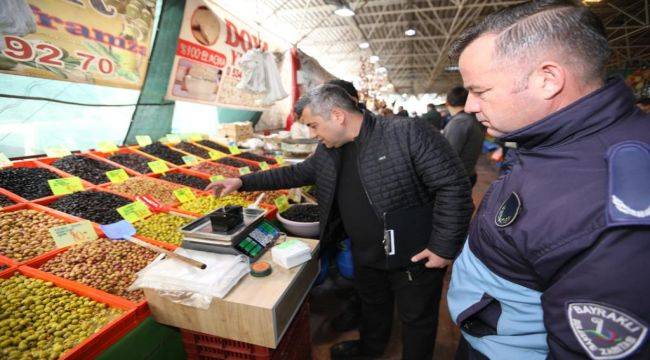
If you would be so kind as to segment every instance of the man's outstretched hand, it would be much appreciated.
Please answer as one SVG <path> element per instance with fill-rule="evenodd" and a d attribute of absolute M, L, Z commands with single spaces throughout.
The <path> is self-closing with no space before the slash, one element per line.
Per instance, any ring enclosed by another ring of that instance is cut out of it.
<path fill-rule="evenodd" d="M 214 195 L 219 197 L 227 195 L 238 190 L 242 185 L 242 181 L 238 178 L 226 178 L 226 179 L 213 182 L 208 185 L 205 189 L 207 191 L 211 191 Z"/>

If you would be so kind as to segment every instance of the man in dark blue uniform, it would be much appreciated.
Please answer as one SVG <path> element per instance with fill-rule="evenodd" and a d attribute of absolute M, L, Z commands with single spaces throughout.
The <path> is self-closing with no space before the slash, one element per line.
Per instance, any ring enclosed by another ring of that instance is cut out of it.
<path fill-rule="evenodd" d="M 493 14 L 461 35 L 454 47 L 465 86 L 470 92 L 464 111 L 475 113 L 491 135 L 518 146 L 507 154 L 510 171 L 492 184 L 473 220 L 465 246 L 454 265 L 448 298 L 452 318 L 461 328 L 463 337 L 457 359 L 595 359 L 650 358 L 648 331 L 650 324 L 650 169 L 650 117 L 634 107 L 633 94 L 620 79 L 604 79 L 609 50 L 602 22 L 587 8 L 571 1 L 536 1 L 515 6 Z"/>

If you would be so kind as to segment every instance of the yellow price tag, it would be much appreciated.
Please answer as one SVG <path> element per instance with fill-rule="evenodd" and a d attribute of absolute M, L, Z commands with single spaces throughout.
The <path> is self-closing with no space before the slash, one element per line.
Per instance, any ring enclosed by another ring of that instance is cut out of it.
<path fill-rule="evenodd" d="M 299 188 L 292 188 L 294 189 L 290 189 L 288 194 L 288 198 L 295 203 L 300 203 L 302 198 L 302 196 L 301 192 Z"/>
<path fill-rule="evenodd" d="M 69 178 L 52 179 L 47 181 L 54 195 L 65 195 L 84 190 L 83 186 L 79 177 L 67 177 Z"/>
<path fill-rule="evenodd" d="M 270 168 L 269 164 L 266 162 L 260 162 L 259 165 L 260 169 L 263 170 L 269 170 Z"/>
<path fill-rule="evenodd" d="M 166 135 L 167 142 L 174 144 L 179 143 L 181 142 L 181 138 L 179 135 L 174 134 L 170 134 Z"/>
<path fill-rule="evenodd" d="M 235 155 L 240 154 L 241 154 L 241 150 L 239 149 L 237 145 L 229 145 L 228 148 L 231 154 Z"/>
<path fill-rule="evenodd" d="M 94 230 L 90 221 L 86 220 L 66 225 L 53 227 L 49 229 L 50 234 L 55 242 L 57 248 L 65 247 L 70 245 L 87 241 L 92 241 L 98 239 L 98 235 Z"/>
<path fill-rule="evenodd" d="M 129 176 L 128 175 L 124 169 L 115 169 L 117 170 L 113 170 L 106 172 L 106 175 L 111 182 L 114 183 L 120 183 L 125 181 L 128 180 Z"/>
<path fill-rule="evenodd" d="M 160 160 L 149 162 L 148 161 L 148 165 L 152 172 L 156 174 L 164 173 L 168 171 L 169 171 L 169 169 L 167 165 L 164 161 Z"/>
<path fill-rule="evenodd" d="M 185 203 L 194 200 L 196 197 L 193 191 L 186 187 L 185 187 L 178 189 L 173 191 L 173 192 L 176 197 L 181 203 Z"/>
<path fill-rule="evenodd" d="M 45 150 L 47 156 L 49 157 L 53 157 L 57 158 L 66 156 L 71 155 L 71 152 L 64 146 L 55 146 L 53 147 L 46 147 Z"/>
<path fill-rule="evenodd" d="M 152 214 L 148 207 L 143 203 L 139 201 L 132 202 L 133 203 L 117 208 L 118 213 L 126 220 L 131 223 L 137 222 L 139 220 L 144 219 Z"/>
<path fill-rule="evenodd" d="M 98 150 L 102 152 L 109 153 L 115 152 L 119 150 L 115 143 L 111 141 L 102 141 L 98 143 Z"/>
<path fill-rule="evenodd" d="M 12 161 L 3 153 L 0 153 L 0 167 L 9 167 L 13 165 Z"/>
<path fill-rule="evenodd" d="M 186 155 L 188 156 L 183 156 L 182 158 L 185 164 L 190 165 L 194 165 L 199 163 L 199 161 L 197 157 L 193 155 Z"/>
<path fill-rule="evenodd" d="M 249 167 L 241 167 L 243 168 L 239 168 L 239 171 L 240 175 L 246 175 L 251 173 L 251 171 Z"/>
<path fill-rule="evenodd" d="M 282 196 L 275 199 L 274 202 L 280 213 L 281 213 L 287 210 L 290 206 L 287 196 Z"/>
<path fill-rule="evenodd" d="M 189 138 L 190 138 L 191 141 L 198 141 L 203 140 L 203 136 L 200 134 L 191 134 Z"/>
<path fill-rule="evenodd" d="M 280 165 L 283 165 L 285 162 L 284 158 L 282 157 L 284 156 L 276 156 L 275 158 L 277 163 Z"/>
<path fill-rule="evenodd" d="M 222 158 L 226 156 L 227 155 L 223 153 L 218 151 L 209 151 L 209 155 L 211 160 L 217 160 Z"/>
<path fill-rule="evenodd" d="M 147 135 L 137 135 L 136 138 L 138 145 L 142 147 L 152 144 L 152 139 Z"/>
<path fill-rule="evenodd" d="M 224 176 L 222 175 L 214 175 L 210 177 L 210 181 L 212 182 L 225 180 Z"/>

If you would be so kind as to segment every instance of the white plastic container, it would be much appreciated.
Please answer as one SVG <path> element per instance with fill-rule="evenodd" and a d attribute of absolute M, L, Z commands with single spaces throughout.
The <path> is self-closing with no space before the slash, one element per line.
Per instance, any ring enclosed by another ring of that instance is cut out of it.
<path fill-rule="evenodd" d="M 282 217 L 281 213 L 278 212 L 277 219 L 281 222 L 288 232 L 299 237 L 314 238 L 318 237 L 319 233 L 319 222 L 297 222 L 286 219 Z"/>

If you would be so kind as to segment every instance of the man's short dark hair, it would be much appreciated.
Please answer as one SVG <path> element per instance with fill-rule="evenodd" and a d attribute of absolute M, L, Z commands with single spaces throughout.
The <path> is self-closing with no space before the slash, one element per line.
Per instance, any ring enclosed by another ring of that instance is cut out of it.
<path fill-rule="evenodd" d="M 465 106 L 468 96 L 468 90 L 461 86 L 456 86 L 450 90 L 447 94 L 447 104 L 454 107 Z"/>
<path fill-rule="evenodd" d="M 331 84 L 324 84 L 309 90 L 307 94 L 300 98 L 296 103 L 294 107 L 294 112 L 301 117 L 305 107 L 309 107 L 312 114 L 320 116 L 329 121 L 330 112 L 333 108 L 337 107 L 346 111 L 359 113 L 360 111 L 357 106 L 357 102 L 340 86 Z"/>
<path fill-rule="evenodd" d="M 561 51 L 560 56 L 568 57 L 567 61 L 577 64 L 583 76 L 583 81 L 588 82 L 596 78 L 605 79 L 605 66 L 611 51 L 608 44 L 604 27 L 600 19 L 588 8 L 577 1 L 567 0 L 542 0 L 528 2 L 503 9 L 489 15 L 479 23 L 465 30 L 452 45 L 449 56 L 454 59 L 458 58 L 468 45 L 484 34 L 497 34 L 495 54 L 503 59 L 520 59 L 532 55 L 535 51 L 548 52 L 550 48 Z"/>
<path fill-rule="evenodd" d="M 427 107 L 429 110 L 433 110 L 435 109 L 435 105 L 431 103 L 429 103 L 428 105 L 427 103 Z"/>
<path fill-rule="evenodd" d="M 358 100 L 359 98 L 358 92 L 354 86 L 352 82 L 347 81 L 340 79 L 335 79 L 327 82 L 327 84 L 330 84 L 339 86 L 345 90 L 350 96 Z"/>

